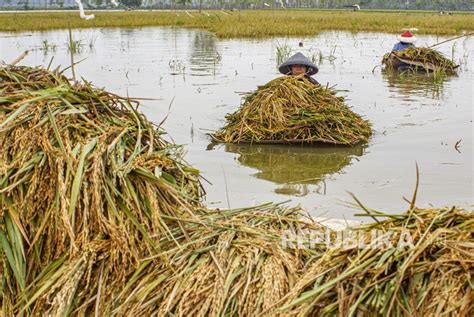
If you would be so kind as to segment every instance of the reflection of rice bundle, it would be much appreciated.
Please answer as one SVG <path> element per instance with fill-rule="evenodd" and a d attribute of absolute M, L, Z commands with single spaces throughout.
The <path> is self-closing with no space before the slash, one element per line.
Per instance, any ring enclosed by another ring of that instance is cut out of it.
<path fill-rule="evenodd" d="M 244 103 L 235 113 L 227 115 L 227 125 L 212 136 L 217 142 L 236 143 L 323 143 L 352 145 L 362 142 L 366 142 L 371 134 L 371 128 L 369 122 L 350 110 L 344 102 L 344 98 L 336 96 L 333 89 L 313 84 L 302 77 L 287 76 L 276 79 L 268 83 L 246 98 Z"/>
<path fill-rule="evenodd" d="M 317 184 L 327 175 L 337 173 L 350 163 L 354 156 L 361 156 L 363 153 L 363 146 L 345 147 L 290 147 L 282 145 L 248 145 L 226 144 L 226 151 L 239 154 L 238 161 L 243 165 L 259 170 L 255 177 L 273 182 L 279 184 L 291 183 L 302 184 Z"/>
<path fill-rule="evenodd" d="M 428 96 L 429 98 L 438 99 L 443 95 L 444 87 L 445 82 L 450 78 L 446 76 L 440 76 L 434 73 L 420 72 L 404 72 L 406 71 L 396 72 L 388 70 L 383 70 L 382 75 L 389 87 L 393 87 L 397 92 L 403 96 L 411 98 L 415 95 Z"/>

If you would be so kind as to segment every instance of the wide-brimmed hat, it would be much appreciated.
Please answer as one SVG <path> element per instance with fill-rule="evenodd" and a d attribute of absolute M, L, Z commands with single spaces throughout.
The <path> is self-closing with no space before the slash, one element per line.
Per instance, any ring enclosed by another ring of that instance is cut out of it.
<path fill-rule="evenodd" d="M 316 65 L 313 63 L 305 56 L 302 53 L 298 52 L 289 58 L 283 63 L 278 68 L 280 73 L 287 75 L 292 72 L 291 71 L 291 67 L 295 65 L 302 65 L 307 67 L 308 69 L 307 74 L 310 76 L 315 74 L 319 71 Z"/>
<path fill-rule="evenodd" d="M 399 35 L 398 38 L 399 41 L 405 43 L 415 43 L 417 40 L 416 36 L 410 31 L 405 31 L 405 32 Z"/>

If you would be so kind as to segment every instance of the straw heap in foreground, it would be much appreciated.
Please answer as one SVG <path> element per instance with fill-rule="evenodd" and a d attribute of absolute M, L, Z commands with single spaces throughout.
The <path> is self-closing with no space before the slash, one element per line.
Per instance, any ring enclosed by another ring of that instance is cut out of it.
<path fill-rule="evenodd" d="M 143 300 L 151 301 L 155 298 L 163 299 L 157 302 L 159 314 L 169 313 L 179 316 L 351 316 L 472 316 L 474 312 L 474 286 L 472 282 L 474 274 L 474 214 L 454 208 L 424 210 L 412 207 L 407 213 L 393 216 L 387 215 L 390 219 L 355 228 L 365 245 L 341 246 L 328 244 L 313 238 L 319 235 L 335 240 L 334 231 L 323 232 L 322 228 L 306 219 L 296 222 L 300 212 L 269 207 L 214 213 L 217 218 L 213 231 L 208 231 L 201 225 L 194 226 L 193 233 L 200 249 L 190 248 L 174 259 L 181 264 L 174 267 L 175 273 L 155 272 L 147 281 L 160 281 L 165 288 L 157 288 Z M 379 213 L 374 213 L 373 217 L 387 217 Z M 294 240 L 289 232 L 299 234 Z M 372 239 L 374 231 L 378 232 L 377 239 Z M 169 276 L 168 280 L 161 282 L 163 276 Z"/>
<path fill-rule="evenodd" d="M 428 209 L 418 209 L 412 206 L 405 214 L 393 215 L 366 210 L 377 221 L 354 229 L 352 237 L 366 247 L 351 246 L 327 250 L 324 255 L 307 265 L 307 269 L 300 278 L 296 286 L 281 300 L 275 304 L 275 311 L 287 316 L 429 316 L 474 316 L 474 211 L 464 211 L 456 208 Z"/>
<path fill-rule="evenodd" d="M 84 84 L 71 84 L 58 73 L 34 68 L 0 68 L 0 145 L 2 149 L 0 160 L 0 304 L 3 316 L 33 315 L 160 316 L 287 315 L 342 316 L 384 316 L 420 315 L 472 316 L 474 312 L 474 268 L 474 214 L 454 208 L 425 210 L 415 208 L 413 201 L 407 214 L 387 215 L 367 210 L 374 218 L 389 217 L 384 220 L 358 228 L 367 238 L 372 229 L 395 233 L 389 239 L 397 242 L 405 229 L 413 239 L 413 247 L 389 248 L 328 247 L 323 243 L 310 242 L 311 248 L 292 248 L 288 232 L 323 232 L 323 228 L 306 216 L 302 210 L 270 204 L 235 210 L 208 210 L 199 204 L 200 188 L 197 172 L 185 164 L 177 147 L 163 141 L 161 133 L 131 106 L 131 101 Z M 288 236 L 289 245 L 282 242 Z"/>
<path fill-rule="evenodd" d="M 353 145 L 367 141 L 371 134 L 371 126 L 369 122 L 351 110 L 345 103 L 343 97 L 337 97 L 334 89 L 327 87 L 313 84 L 303 77 L 285 76 L 276 79 L 259 88 L 245 99 L 243 105 L 234 113 L 226 115 L 227 123 L 223 128 L 212 135 L 213 140 L 219 142 L 234 143 L 325 143 L 343 145 Z"/>
<path fill-rule="evenodd" d="M 303 268 L 308 252 L 296 250 L 284 250 L 279 241 L 283 230 L 290 229 L 318 228 L 314 223 L 302 221 L 302 211 L 297 208 L 284 208 L 272 204 L 248 209 L 221 211 L 206 210 L 200 205 L 201 189 L 198 172 L 184 163 L 180 147 L 163 141 L 162 132 L 136 111 L 135 102 L 93 87 L 86 83 L 71 83 L 59 72 L 36 68 L 4 66 L 0 68 L 0 145 L 2 149 L 0 161 L 0 303 L 2 316 L 33 315 L 65 316 L 69 315 L 124 316 L 166 315 L 171 312 L 212 315 L 228 310 L 246 313 L 266 309 L 290 289 L 297 271 Z M 255 296 L 263 288 L 265 297 Z"/>
<path fill-rule="evenodd" d="M 138 266 L 143 255 L 159 251 L 158 240 L 164 236 L 170 236 L 170 230 L 161 215 L 177 216 L 192 213 L 195 206 L 200 204 L 201 188 L 198 171 L 186 165 L 182 158 L 182 148 L 165 141 L 160 130 L 135 110 L 135 102 L 93 87 L 87 83 L 71 83 L 58 71 L 50 71 L 38 68 L 0 66 L 0 192 L 0 203 L 2 259 L 2 307 L 6 315 L 23 313 L 61 315 L 70 313 L 82 304 L 86 310 L 95 303 L 102 309 L 109 307 L 111 294 L 121 287 L 127 276 Z"/>

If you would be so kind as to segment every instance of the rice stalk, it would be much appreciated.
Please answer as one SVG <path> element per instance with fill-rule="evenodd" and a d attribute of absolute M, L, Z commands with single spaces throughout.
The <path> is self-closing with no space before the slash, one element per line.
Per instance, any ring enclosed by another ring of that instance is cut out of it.
<path fill-rule="evenodd" d="M 172 26 L 206 30 L 221 38 L 242 38 L 291 37 L 314 36 L 325 31 L 340 31 L 363 32 L 387 32 L 395 34 L 399 33 L 401 26 L 416 26 L 421 34 L 448 35 L 458 35 L 463 32 L 474 31 L 474 22 L 469 12 L 457 12 L 450 16 L 443 16 L 429 12 L 416 10 L 409 12 L 386 11 L 382 12 L 368 10 L 355 13 L 349 11 L 333 10 L 322 10 L 286 9 L 284 10 L 242 10 L 237 14 L 228 14 L 220 10 L 209 10 L 207 15 L 196 15 L 192 17 L 185 14 L 176 14 L 176 11 L 122 11 L 94 12 L 96 18 L 92 20 L 81 19 L 76 12 L 24 12 L 20 15 L 16 13 L 3 13 L 0 23 L 0 31 L 10 32 L 29 31 L 75 28 L 137 28 L 153 26 Z"/>

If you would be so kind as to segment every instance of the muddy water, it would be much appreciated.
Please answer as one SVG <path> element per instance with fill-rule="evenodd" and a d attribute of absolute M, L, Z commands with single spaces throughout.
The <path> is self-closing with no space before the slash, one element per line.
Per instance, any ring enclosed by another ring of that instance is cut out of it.
<path fill-rule="evenodd" d="M 142 29 L 104 29 L 74 31 L 75 39 L 81 40 L 82 48 L 74 59 L 86 59 L 77 66 L 77 72 L 88 80 L 124 95 L 159 98 L 154 101 L 145 101 L 142 111 L 152 120 L 158 123 L 169 113 L 164 126 L 174 141 L 186 145 L 188 161 L 200 169 L 210 184 L 206 184 L 208 204 L 221 207 L 239 207 L 262 202 L 291 200 L 304 206 L 315 216 L 352 218 L 352 210 L 344 204 L 352 201 L 348 192 L 352 192 L 369 207 L 390 212 L 399 212 L 407 206 L 402 197 L 410 197 L 414 188 L 416 162 L 420 168 L 419 205 L 471 205 L 473 201 L 473 141 L 474 39 L 462 39 L 440 47 L 441 51 L 461 62 L 463 70 L 458 76 L 441 80 L 423 76 L 399 76 L 384 74 L 376 66 L 383 55 L 394 44 L 394 36 L 386 34 L 358 34 L 331 32 L 304 39 L 218 40 L 207 32 L 167 28 L 146 28 Z M 369 144 L 353 148 L 221 145 L 211 145 L 206 133 L 223 125 L 225 114 L 236 110 L 241 100 L 241 93 L 248 92 L 278 75 L 276 71 L 276 45 L 287 43 L 296 51 L 300 40 L 304 43 L 303 53 L 316 56 L 321 70 L 316 77 L 320 82 L 335 85 L 354 110 L 372 121 L 376 132 Z M 41 33 L 0 34 L 0 58 L 9 61 L 26 49 L 33 50 L 23 63 L 29 65 L 69 65 L 66 30 Z M 431 44 L 445 39 L 421 36 L 418 45 Z M 458 151 L 454 146 L 460 140 Z"/>

